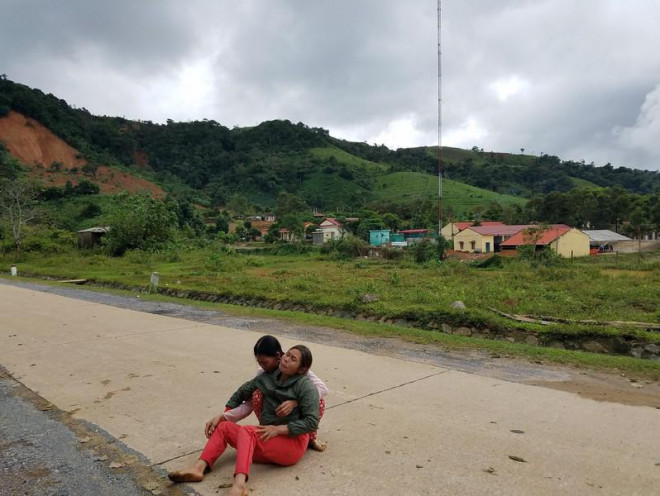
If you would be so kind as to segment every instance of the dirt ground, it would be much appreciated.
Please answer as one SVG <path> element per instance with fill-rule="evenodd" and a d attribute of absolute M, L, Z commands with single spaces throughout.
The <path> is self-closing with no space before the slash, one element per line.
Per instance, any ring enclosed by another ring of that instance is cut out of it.
<path fill-rule="evenodd" d="M 99 166 L 94 178 L 87 177 L 79 170 L 88 163 L 81 158 L 78 151 L 66 143 L 37 121 L 12 111 L 6 117 L 0 118 L 0 137 L 12 155 L 24 165 L 30 177 L 41 180 L 48 187 L 65 185 L 68 180 L 74 185 L 84 178 L 96 183 L 104 193 L 119 193 L 125 191 L 132 193 L 148 190 L 156 199 L 166 196 L 161 188 L 146 180 L 104 165 Z M 61 163 L 59 170 L 53 170 L 50 165 L 55 162 Z M 145 158 L 142 153 L 140 163 L 146 168 Z M 71 172 L 72 168 L 77 168 L 79 172 Z"/>

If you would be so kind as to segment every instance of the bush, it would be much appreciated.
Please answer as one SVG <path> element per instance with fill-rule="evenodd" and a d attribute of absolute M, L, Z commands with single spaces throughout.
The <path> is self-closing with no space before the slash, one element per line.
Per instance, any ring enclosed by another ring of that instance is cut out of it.
<path fill-rule="evenodd" d="M 110 214 L 107 222 L 110 227 L 108 234 L 103 238 L 104 244 L 109 254 L 116 256 L 122 256 L 126 251 L 138 249 L 152 252 L 163 246 L 168 242 L 174 239 L 175 232 L 172 227 L 176 222 L 176 214 L 164 203 L 145 194 L 133 196 L 125 194 L 119 196 L 119 204 Z"/>
<path fill-rule="evenodd" d="M 408 252 L 416 263 L 424 263 L 433 260 L 439 259 L 439 244 L 433 242 L 427 238 L 413 244 L 414 245 L 408 247 Z"/>
<path fill-rule="evenodd" d="M 337 240 L 332 240 L 322 246 L 321 253 L 330 255 L 336 258 L 354 258 L 367 255 L 369 250 L 370 245 L 365 241 L 357 237 L 349 235 Z"/>
<path fill-rule="evenodd" d="M 289 255 L 306 254 L 311 252 L 314 250 L 312 246 L 303 243 L 297 242 L 283 242 L 278 244 L 274 251 L 275 255 Z"/>
<path fill-rule="evenodd" d="M 536 249 L 535 245 L 523 245 L 516 248 L 519 255 L 519 259 L 531 263 L 532 266 L 554 266 L 564 264 L 564 258 L 552 251 L 548 246 L 541 249 Z"/>
<path fill-rule="evenodd" d="M 50 228 L 43 226 L 37 226 L 26 231 L 22 246 L 22 250 L 26 252 L 38 252 L 46 254 L 56 254 L 69 252 L 77 247 L 77 234 L 72 232 L 55 228 Z"/>
<path fill-rule="evenodd" d="M 504 265 L 502 257 L 496 254 L 485 260 L 476 260 L 470 264 L 471 267 L 484 269 L 487 268 L 500 268 Z"/>

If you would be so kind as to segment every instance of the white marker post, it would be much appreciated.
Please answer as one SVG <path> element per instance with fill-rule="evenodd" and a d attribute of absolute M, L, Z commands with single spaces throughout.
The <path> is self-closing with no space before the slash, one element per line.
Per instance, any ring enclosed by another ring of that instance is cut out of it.
<path fill-rule="evenodd" d="M 151 274 L 150 283 L 150 287 L 149 292 L 157 292 L 158 287 L 159 283 L 159 276 L 158 272 L 154 272 Z"/>

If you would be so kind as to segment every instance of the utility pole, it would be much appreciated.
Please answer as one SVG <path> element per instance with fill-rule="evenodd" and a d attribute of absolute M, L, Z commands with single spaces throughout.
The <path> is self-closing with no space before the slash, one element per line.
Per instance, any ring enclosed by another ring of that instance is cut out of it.
<path fill-rule="evenodd" d="M 438 107 L 437 141 L 438 147 L 437 155 L 438 159 L 438 237 L 442 229 L 443 209 L 443 187 L 442 183 L 443 175 L 442 148 L 442 73 L 441 33 L 441 0 L 437 0 L 437 65 L 438 71 L 437 75 Z"/>

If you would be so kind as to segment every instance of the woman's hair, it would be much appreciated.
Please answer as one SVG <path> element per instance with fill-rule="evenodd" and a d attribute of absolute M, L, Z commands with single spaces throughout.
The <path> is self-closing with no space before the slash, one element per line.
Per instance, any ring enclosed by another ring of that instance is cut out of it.
<path fill-rule="evenodd" d="M 295 349 L 299 351 L 301 356 L 300 365 L 299 363 L 299 368 L 303 368 L 308 370 L 312 364 L 312 354 L 310 349 L 303 345 L 299 344 L 291 347 L 290 349 Z"/>
<path fill-rule="evenodd" d="M 254 346 L 254 356 L 261 355 L 272 357 L 277 357 L 279 352 L 280 356 L 283 352 L 281 345 L 275 336 L 268 335 L 260 337 Z"/>

